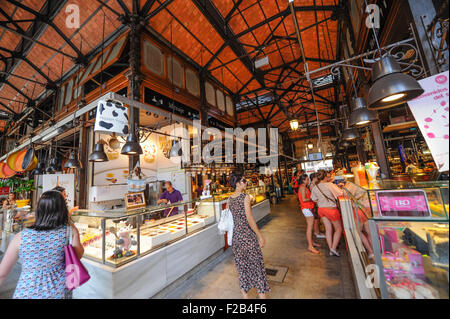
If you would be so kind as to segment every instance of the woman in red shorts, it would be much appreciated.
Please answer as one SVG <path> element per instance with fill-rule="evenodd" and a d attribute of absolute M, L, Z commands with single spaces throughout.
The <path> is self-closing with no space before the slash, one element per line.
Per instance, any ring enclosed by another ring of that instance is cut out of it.
<path fill-rule="evenodd" d="M 311 199 L 311 193 L 308 187 L 309 179 L 308 175 L 304 174 L 298 178 L 299 188 L 298 195 L 302 212 L 306 219 L 307 223 L 307 227 L 306 234 L 308 245 L 308 250 L 314 254 L 321 254 L 315 247 L 320 247 L 320 244 L 314 243 L 312 236 L 315 221 L 315 217 L 313 212 L 315 204 Z"/>
<path fill-rule="evenodd" d="M 344 193 L 342 190 L 334 184 L 326 181 L 326 171 L 319 171 L 317 175 L 319 182 L 313 189 L 311 195 L 311 199 L 317 203 L 319 215 L 325 227 L 327 243 L 330 251 L 330 256 L 340 256 L 336 249 L 339 243 L 343 230 L 340 213 L 337 207 L 336 198 Z"/>

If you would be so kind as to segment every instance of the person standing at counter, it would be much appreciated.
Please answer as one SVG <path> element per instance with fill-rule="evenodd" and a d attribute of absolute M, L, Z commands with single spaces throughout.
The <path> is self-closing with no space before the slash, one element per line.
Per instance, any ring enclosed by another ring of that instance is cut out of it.
<path fill-rule="evenodd" d="M 230 180 L 230 184 L 235 191 L 230 197 L 227 205 L 232 215 L 234 226 L 233 226 L 232 249 L 237 270 L 240 288 L 244 299 L 248 299 L 248 291 L 253 288 L 257 288 L 260 299 L 266 299 L 266 292 L 270 291 L 267 279 L 261 248 L 265 246 L 265 240 L 258 227 L 252 213 L 250 196 L 244 192 L 248 184 L 245 178 L 240 174 L 233 174 Z"/>
<path fill-rule="evenodd" d="M 341 220 L 341 215 L 337 207 L 336 198 L 344 193 L 337 185 L 336 185 L 327 181 L 327 172 L 322 170 L 317 173 L 317 175 L 319 182 L 312 190 L 311 195 L 311 199 L 317 203 L 319 216 L 320 216 L 325 227 L 326 233 L 325 232 L 326 239 L 330 252 L 329 251 L 330 256 L 340 256 L 336 249 L 339 243 L 343 230 Z"/>
<path fill-rule="evenodd" d="M 78 230 L 69 219 L 67 207 L 61 192 L 52 190 L 43 193 L 37 205 L 34 226 L 26 228 L 16 235 L 11 242 L 0 265 L 0 287 L 20 256 L 22 267 L 21 274 L 14 293 L 13 299 L 63 299 L 70 298 L 70 293 L 66 287 L 65 258 L 64 248 L 68 240 L 67 235 L 72 233 L 72 245 L 79 259 L 84 255 L 84 249 L 80 241 Z"/>
<path fill-rule="evenodd" d="M 60 186 L 57 186 L 52 189 L 53 190 L 57 191 L 61 193 L 67 205 L 67 193 L 65 188 Z M 79 208 L 79 206 L 75 206 L 70 209 L 69 210 L 69 216 L 71 216 L 73 212 L 77 211 Z"/>
<path fill-rule="evenodd" d="M 311 193 L 308 187 L 309 179 L 308 175 L 304 174 L 299 177 L 299 190 L 298 194 L 301 210 L 306 219 L 307 223 L 307 227 L 306 234 L 308 245 L 308 250 L 314 254 L 321 254 L 315 247 L 320 247 L 320 244 L 314 243 L 312 236 L 313 229 L 314 225 L 315 217 L 313 212 L 315 204 L 311 199 Z"/>
<path fill-rule="evenodd" d="M 178 202 L 183 201 L 182 195 L 181 194 L 178 190 L 174 189 L 171 182 L 166 180 L 165 184 L 165 188 L 166 190 L 161 194 L 160 198 L 157 202 L 157 204 L 162 204 L 160 203 L 169 204 L 173 204 Z M 166 217 L 175 215 L 179 213 L 178 208 L 179 207 L 173 207 L 165 210 L 163 216 Z"/>

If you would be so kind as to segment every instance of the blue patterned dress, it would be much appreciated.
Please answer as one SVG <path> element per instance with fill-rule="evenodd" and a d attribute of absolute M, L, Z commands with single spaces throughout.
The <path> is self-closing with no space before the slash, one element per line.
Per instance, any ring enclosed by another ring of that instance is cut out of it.
<path fill-rule="evenodd" d="M 21 233 L 21 241 L 19 257 L 22 263 L 22 270 L 13 298 L 18 299 L 62 299 L 70 297 L 66 288 L 65 259 L 64 248 L 66 244 L 66 227 L 62 227 L 54 230 L 45 230 L 39 231 L 31 229 L 24 229 Z"/>

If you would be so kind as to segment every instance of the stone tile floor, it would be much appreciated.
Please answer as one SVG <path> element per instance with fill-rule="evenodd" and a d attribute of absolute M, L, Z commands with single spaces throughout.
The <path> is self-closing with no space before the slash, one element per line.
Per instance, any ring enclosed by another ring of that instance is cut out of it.
<path fill-rule="evenodd" d="M 263 249 L 263 254 L 266 264 L 284 266 L 289 268 L 283 283 L 269 282 L 272 291 L 268 294 L 268 298 L 279 299 L 285 298 L 318 299 L 332 299 L 357 298 L 345 249 L 345 243 L 343 238 L 339 249 L 341 257 L 329 257 L 324 238 L 317 241 L 322 244 L 321 255 L 313 255 L 307 251 L 307 245 L 305 236 L 306 222 L 298 207 L 297 199 L 293 196 L 288 196 L 280 204 L 271 206 L 271 214 L 261 221 L 259 225 L 266 239 L 266 245 Z M 158 298 L 203 299 L 213 298 L 228 299 L 241 298 L 237 277 L 237 273 L 234 263 L 231 248 L 226 251 L 175 288 L 164 295 L 158 294 Z M 0 299 L 11 298 L 20 274 L 20 265 L 16 265 L 4 284 L 0 289 Z M 252 289 L 249 294 L 252 299 L 257 297 L 256 290 Z M 0 261 L 2 256 L 0 252 Z"/>
<path fill-rule="evenodd" d="M 289 268 L 283 283 L 269 282 L 272 291 L 268 294 L 268 298 L 307 298 L 332 299 L 357 298 L 351 272 L 346 253 L 344 240 L 343 238 L 339 248 L 342 257 L 329 257 L 325 239 L 316 240 L 322 244 L 321 255 L 314 255 L 308 252 L 305 234 L 306 222 L 298 207 L 297 199 L 293 196 L 287 196 L 280 204 L 272 205 L 270 215 L 260 222 L 260 227 L 266 240 L 266 245 L 263 249 L 263 255 L 266 264 L 284 266 Z M 225 253 L 209 264 L 172 291 L 163 296 L 157 296 L 164 298 L 196 299 L 207 298 L 241 298 L 237 277 L 237 273 L 230 248 Z M 257 294 L 254 288 L 249 294 L 251 298 L 256 298 Z"/>

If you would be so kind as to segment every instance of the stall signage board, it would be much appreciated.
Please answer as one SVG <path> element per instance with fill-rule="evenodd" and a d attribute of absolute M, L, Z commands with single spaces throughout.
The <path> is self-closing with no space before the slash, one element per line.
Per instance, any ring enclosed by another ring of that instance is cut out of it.
<path fill-rule="evenodd" d="M 430 211 L 425 191 L 421 190 L 388 190 L 386 191 L 376 191 L 376 197 L 380 216 L 384 217 L 407 218 L 427 217 L 431 217 Z"/>
<path fill-rule="evenodd" d="M 425 91 L 422 95 L 413 100 L 408 102 L 408 104 L 423 135 L 435 162 L 440 172 L 444 172 L 449 170 L 449 72 L 447 71 L 442 73 L 429 77 L 419 81 L 420 84 Z"/>
<path fill-rule="evenodd" d="M 95 125 L 93 130 L 97 132 L 108 133 L 115 133 L 118 135 L 127 135 L 129 130 L 128 125 L 128 108 L 124 106 L 121 102 L 117 101 L 107 100 L 100 100 L 97 107 Z"/>
<path fill-rule="evenodd" d="M 154 106 L 184 117 L 191 120 L 200 120 L 200 113 L 196 110 L 179 102 L 172 99 L 161 94 L 146 87 L 145 86 L 144 93 L 144 103 Z"/>
<path fill-rule="evenodd" d="M 75 179 L 74 174 L 44 174 L 42 184 L 42 192 L 51 190 L 57 186 L 60 186 L 65 188 L 67 196 L 67 204 L 70 209 L 74 206 L 75 190 Z"/>

